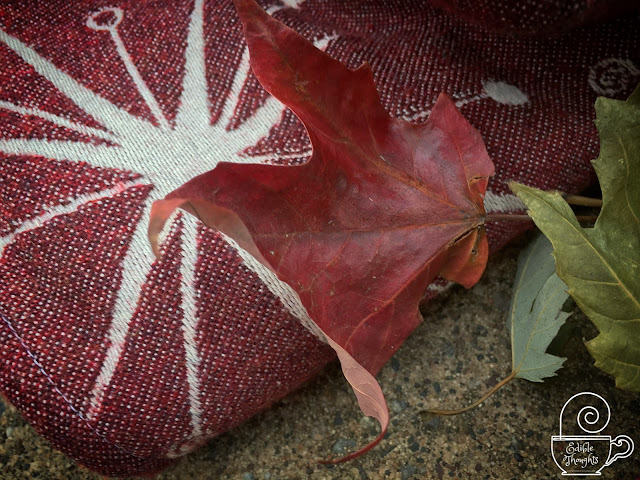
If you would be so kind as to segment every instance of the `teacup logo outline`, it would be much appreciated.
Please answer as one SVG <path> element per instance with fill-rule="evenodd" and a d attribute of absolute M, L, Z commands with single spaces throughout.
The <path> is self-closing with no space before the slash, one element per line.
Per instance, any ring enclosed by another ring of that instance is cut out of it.
<path fill-rule="evenodd" d="M 634 441 L 626 435 L 620 435 L 612 439 L 610 435 L 596 435 L 606 428 L 610 420 L 611 412 L 608 402 L 601 396 L 592 392 L 580 392 L 567 400 L 561 409 L 559 421 L 559 435 L 551 436 L 551 452 L 553 460 L 561 471 L 563 476 L 600 476 L 602 470 L 617 460 L 628 457 L 634 452 Z M 578 427 L 588 435 L 563 435 L 562 429 L 565 410 L 572 401 L 581 396 L 593 396 L 601 400 L 606 408 L 607 416 L 603 426 L 594 430 L 588 427 L 592 425 L 597 425 L 600 419 L 600 411 L 595 407 L 588 405 L 580 409 L 577 415 L 576 422 Z M 608 449 L 604 461 L 598 454 L 604 442 L 608 442 Z M 610 455 L 614 446 L 620 448 L 626 444 L 626 450 Z M 583 420 L 588 426 L 584 426 Z"/>

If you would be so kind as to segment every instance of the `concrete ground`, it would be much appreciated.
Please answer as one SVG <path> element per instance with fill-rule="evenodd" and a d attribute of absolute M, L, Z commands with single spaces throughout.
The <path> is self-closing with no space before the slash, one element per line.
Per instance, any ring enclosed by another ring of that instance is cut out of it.
<path fill-rule="evenodd" d="M 516 379 L 475 410 L 453 417 L 433 417 L 423 412 L 425 408 L 457 408 L 472 402 L 510 372 L 511 353 L 508 333 L 505 323 L 519 248 L 516 244 L 493 257 L 481 282 L 468 292 L 457 286 L 427 307 L 425 320 L 378 377 L 390 407 L 391 423 L 386 439 L 376 448 L 361 458 L 336 466 L 319 465 L 315 460 L 330 453 L 339 456 L 375 437 L 376 424 L 360 413 L 356 401 L 337 364 L 330 366 L 322 375 L 269 410 L 210 443 L 158 476 L 158 480 L 207 479 L 271 480 L 280 479 L 527 479 L 562 478 L 550 456 L 550 436 L 558 433 L 558 415 L 565 401 L 574 394 L 588 389 L 604 396 L 611 406 L 612 418 L 606 434 L 628 434 L 636 443 L 636 453 L 605 468 L 601 479 L 640 480 L 640 395 L 615 389 L 613 380 L 595 367 L 581 340 L 595 336 L 595 329 L 582 314 L 570 318 L 573 330 L 562 352 L 568 359 L 558 375 L 539 385 Z M 38 479 L 91 480 L 103 478 L 77 466 L 36 434 L 6 402 L 0 400 L 0 479 Z"/>

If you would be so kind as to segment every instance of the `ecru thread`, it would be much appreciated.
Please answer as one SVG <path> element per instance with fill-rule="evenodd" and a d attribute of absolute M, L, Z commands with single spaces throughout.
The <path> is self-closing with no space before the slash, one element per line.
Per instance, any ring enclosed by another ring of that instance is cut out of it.
<path fill-rule="evenodd" d="M 92 426 L 90 422 L 73 404 L 68 398 L 59 388 L 51 377 L 46 371 L 35 355 L 33 354 L 20 335 L 15 329 L 9 319 L 0 311 L 0 317 L 8 327 L 14 336 L 19 342 L 25 351 L 29 356 L 40 372 L 47 380 L 54 390 L 65 402 L 72 412 L 86 424 L 88 428 L 107 443 L 132 456 L 138 458 L 142 458 L 134 453 L 129 451 L 118 444 L 109 440 Z"/>

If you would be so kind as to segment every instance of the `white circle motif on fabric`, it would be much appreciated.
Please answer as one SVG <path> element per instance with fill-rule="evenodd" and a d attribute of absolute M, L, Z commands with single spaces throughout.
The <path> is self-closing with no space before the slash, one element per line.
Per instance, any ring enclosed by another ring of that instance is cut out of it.
<path fill-rule="evenodd" d="M 107 7 L 99 10 L 89 16 L 86 23 L 89 28 L 98 31 L 104 30 L 111 31 L 115 29 L 123 19 L 123 11 L 119 8 Z"/>

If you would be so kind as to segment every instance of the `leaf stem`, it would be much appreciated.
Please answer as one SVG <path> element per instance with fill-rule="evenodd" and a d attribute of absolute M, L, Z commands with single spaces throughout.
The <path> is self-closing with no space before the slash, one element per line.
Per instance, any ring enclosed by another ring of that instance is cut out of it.
<path fill-rule="evenodd" d="M 598 207 L 596 208 L 602 207 L 603 203 L 602 199 L 598 199 L 576 195 L 571 195 L 560 193 L 568 204 L 573 205 L 591 207 Z"/>
<path fill-rule="evenodd" d="M 502 221 L 521 222 L 528 221 L 532 221 L 532 218 L 527 215 L 521 214 L 490 214 L 485 216 L 485 223 L 491 222 Z M 599 215 L 577 215 L 576 218 L 579 222 L 595 222 Z"/>
<path fill-rule="evenodd" d="M 516 377 L 517 371 L 513 371 L 511 374 L 491 388 L 485 395 L 475 402 L 468 406 L 460 409 L 454 410 L 427 409 L 426 412 L 436 415 L 455 415 L 466 412 L 476 407 L 486 400 L 497 391 L 508 383 Z"/>

